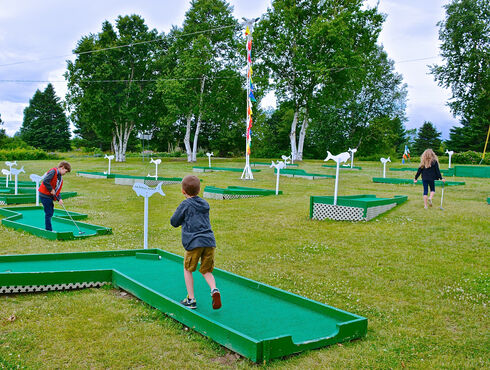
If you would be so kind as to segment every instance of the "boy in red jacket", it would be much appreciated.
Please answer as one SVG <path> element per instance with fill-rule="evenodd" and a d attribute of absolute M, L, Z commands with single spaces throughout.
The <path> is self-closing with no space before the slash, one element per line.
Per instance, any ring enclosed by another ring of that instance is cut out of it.
<path fill-rule="evenodd" d="M 58 166 L 47 171 L 38 190 L 45 214 L 45 226 L 46 230 L 52 231 L 51 219 L 54 212 L 54 205 L 53 200 L 57 200 L 61 204 L 63 204 L 60 194 L 63 183 L 62 176 L 71 171 L 71 165 L 65 161 L 61 161 Z"/>

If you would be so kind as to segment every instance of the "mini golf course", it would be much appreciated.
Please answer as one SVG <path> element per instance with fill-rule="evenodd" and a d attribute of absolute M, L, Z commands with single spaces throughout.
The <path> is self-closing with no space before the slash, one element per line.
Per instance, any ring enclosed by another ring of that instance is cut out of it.
<path fill-rule="evenodd" d="M 350 196 L 339 196 L 337 199 L 337 205 L 334 205 L 334 196 L 310 196 L 310 219 L 323 220 L 327 219 L 339 221 L 368 221 L 406 201 L 409 196 L 396 196 L 393 198 L 377 198 L 376 195 L 354 195 Z"/>
<path fill-rule="evenodd" d="M 225 167 L 210 167 L 198 166 L 194 166 L 193 169 L 194 172 L 217 172 L 222 171 L 239 172 L 243 172 L 243 168 Z M 252 172 L 259 172 L 262 170 L 256 169 L 251 169 Z"/>
<path fill-rule="evenodd" d="M 356 166 L 351 167 L 350 165 L 342 165 L 338 168 L 345 170 L 362 170 L 362 167 Z M 336 165 L 322 165 L 322 167 L 329 168 L 336 168 Z"/>
<path fill-rule="evenodd" d="M 16 196 L 14 193 L 14 189 L 9 188 L 0 189 L 0 205 L 21 204 L 36 203 L 36 188 L 18 188 L 18 193 Z M 64 199 L 77 196 L 77 192 L 61 192 L 60 195 L 62 199 Z"/>
<path fill-rule="evenodd" d="M 157 249 L 139 250 L 0 256 L 0 294 L 5 294 L 75 289 L 110 284 L 125 290 L 174 319 L 253 361 L 261 363 L 276 358 L 362 337 L 367 333 L 367 319 L 363 317 L 218 269 L 213 270 L 222 296 L 223 307 L 219 310 L 212 310 L 208 286 L 198 273 L 195 278 L 197 309 L 191 310 L 178 303 L 185 295 L 185 284 L 182 275 L 183 257 Z"/>
<path fill-rule="evenodd" d="M 334 178 L 336 176 L 332 175 L 309 173 L 302 169 L 289 169 L 285 168 L 287 169 L 281 169 L 280 171 L 280 175 L 283 176 L 297 178 L 303 178 L 311 180 L 319 179 Z M 274 169 L 274 173 L 278 173 L 276 169 Z"/>
<path fill-rule="evenodd" d="M 246 187 L 234 186 L 229 186 L 226 188 L 221 188 L 210 186 L 206 186 L 203 193 L 203 197 L 205 198 L 222 200 L 225 199 L 233 199 L 244 198 L 257 197 L 262 196 L 275 195 L 275 190 L 263 189 Z M 282 194 L 282 190 L 277 193 Z"/>
<path fill-rule="evenodd" d="M 0 208 L 0 215 L 7 217 L 2 220 L 2 224 L 17 230 L 25 231 L 37 236 L 52 240 L 69 240 L 86 238 L 92 236 L 108 234 L 113 233 L 110 228 L 70 220 L 70 216 L 73 220 L 86 219 L 87 215 L 75 212 L 69 212 L 69 217 L 64 210 L 55 209 L 52 219 L 52 225 L 53 231 L 45 230 L 45 220 L 44 211 L 42 206 L 33 206 L 31 207 L 16 207 Z"/>
<path fill-rule="evenodd" d="M 420 178 L 415 184 L 413 179 L 388 178 L 373 177 L 373 182 L 378 183 L 399 184 L 411 184 L 422 185 L 422 181 Z M 465 182 L 453 181 L 445 181 L 445 186 L 458 186 L 465 185 Z M 440 180 L 436 180 L 434 185 L 442 186 L 443 182 Z"/>

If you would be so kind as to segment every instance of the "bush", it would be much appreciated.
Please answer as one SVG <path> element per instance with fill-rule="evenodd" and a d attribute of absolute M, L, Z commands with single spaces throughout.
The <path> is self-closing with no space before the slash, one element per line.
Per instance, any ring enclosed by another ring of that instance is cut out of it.
<path fill-rule="evenodd" d="M 55 159 L 59 159 L 58 155 L 52 153 L 48 153 L 40 149 L 19 148 L 15 149 L 6 149 L 8 150 L 2 149 L 0 151 L 0 161 L 26 160 L 32 160 Z"/>
<path fill-rule="evenodd" d="M 455 153 L 453 154 L 452 159 L 452 163 L 459 164 L 479 164 L 482 158 L 482 153 L 480 153 L 473 151 L 465 151 L 467 152 Z M 490 165 L 490 156 L 486 156 L 484 160 L 483 160 L 481 164 L 486 165 Z"/>

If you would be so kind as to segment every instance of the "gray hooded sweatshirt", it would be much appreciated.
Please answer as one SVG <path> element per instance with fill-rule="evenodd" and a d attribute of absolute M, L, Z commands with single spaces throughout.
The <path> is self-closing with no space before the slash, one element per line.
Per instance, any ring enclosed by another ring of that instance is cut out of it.
<path fill-rule="evenodd" d="M 194 196 L 184 200 L 178 207 L 171 218 L 170 222 L 173 227 L 182 226 L 182 243 L 185 249 L 190 251 L 198 247 L 216 247 L 216 243 L 209 219 L 209 214 L 210 206 L 206 201 L 198 196 Z"/>

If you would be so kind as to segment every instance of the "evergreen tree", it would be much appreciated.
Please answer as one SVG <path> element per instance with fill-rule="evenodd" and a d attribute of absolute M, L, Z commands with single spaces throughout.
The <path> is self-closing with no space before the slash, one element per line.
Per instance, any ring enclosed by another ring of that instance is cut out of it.
<path fill-rule="evenodd" d="M 446 5 L 446 18 L 437 24 L 440 26 L 439 37 L 441 41 L 441 54 L 446 64 L 432 66 L 431 71 L 439 85 L 447 88 L 451 88 L 452 96 L 448 104 L 454 115 L 461 118 L 462 127 L 456 127 L 451 130 L 448 146 L 457 151 L 471 150 L 482 151 L 490 122 L 490 75 L 489 71 L 490 59 L 490 2 L 486 0 L 452 0 L 450 4 Z"/>
<path fill-rule="evenodd" d="M 32 146 L 46 150 L 70 150 L 70 139 L 69 124 L 60 100 L 56 95 L 52 84 L 48 84 L 44 92 L 37 90 L 24 111 L 24 118 L 21 133 L 22 140 Z"/>
<path fill-rule="evenodd" d="M 430 148 L 437 154 L 441 154 L 440 151 L 441 141 L 440 137 L 442 132 L 438 132 L 434 125 L 430 121 L 425 121 L 421 128 L 419 128 L 417 137 L 414 145 L 415 155 L 422 155 L 423 151 Z"/>

